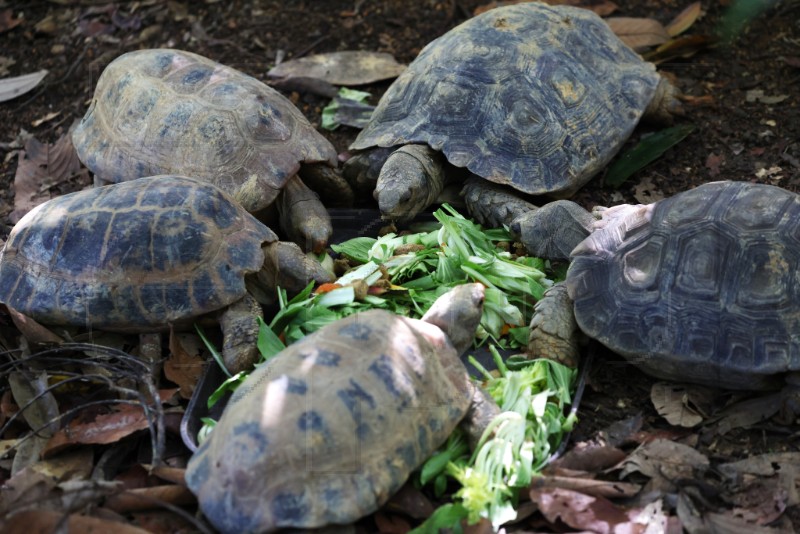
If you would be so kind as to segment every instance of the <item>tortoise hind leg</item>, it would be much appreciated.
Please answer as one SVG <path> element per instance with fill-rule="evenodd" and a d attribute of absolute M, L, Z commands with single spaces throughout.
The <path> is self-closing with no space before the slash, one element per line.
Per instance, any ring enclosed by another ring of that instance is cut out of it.
<path fill-rule="evenodd" d="M 252 295 L 247 294 L 241 299 L 231 304 L 222 314 L 220 323 L 223 334 L 223 343 L 222 352 L 223 360 L 228 371 L 232 374 L 251 369 L 257 360 L 259 355 L 257 345 L 259 326 L 257 319 L 262 315 L 262 310 L 260 305 Z"/>

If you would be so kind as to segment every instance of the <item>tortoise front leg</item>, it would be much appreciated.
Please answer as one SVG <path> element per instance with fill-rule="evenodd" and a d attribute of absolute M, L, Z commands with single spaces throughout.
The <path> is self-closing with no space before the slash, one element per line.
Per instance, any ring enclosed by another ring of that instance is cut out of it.
<path fill-rule="evenodd" d="M 279 215 L 279 223 L 282 230 L 289 239 L 297 244 L 304 250 L 318 254 L 324 251 L 332 234 L 332 226 L 329 214 L 316 193 L 306 186 L 296 174 L 285 185 L 277 200 L 276 204 Z"/>
<path fill-rule="evenodd" d="M 579 363 L 579 345 L 581 336 L 573 313 L 573 302 L 569 297 L 566 284 L 558 283 L 548 289 L 536 304 L 530 326 L 529 341 L 527 351 L 527 358 L 543 358 L 553 360 L 575 369 Z"/>
<path fill-rule="evenodd" d="M 262 315 L 262 310 L 260 305 L 253 296 L 247 294 L 241 299 L 231 304 L 222 314 L 220 321 L 223 337 L 222 357 L 226 367 L 231 374 L 251 369 L 259 357 L 257 345 L 259 326 L 257 319 Z"/>
<path fill-rule="evenodd" d="M 491 182 L 480 177 L 473 175 L 466 179 L 462 192 L 467 209 L 472 217 L 482 224 L 492 228 L 509 227 L 514 219 L 528 212 L 536 210 L 537 206 L 521 198 L 518 193 L 505 186 Z"/>

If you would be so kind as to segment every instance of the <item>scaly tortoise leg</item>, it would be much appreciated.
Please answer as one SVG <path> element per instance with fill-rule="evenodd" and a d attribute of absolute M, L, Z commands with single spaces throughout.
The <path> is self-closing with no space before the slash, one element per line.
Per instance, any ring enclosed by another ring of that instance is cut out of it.
<path fill-rule="evenodd" d="M 259 357 L 257 345 L 259 326 L 257 319 L 262 315 L 262 308 L 256 299 L 248 293 L 241 299 L 231 304 L 222 314 L 220 321 L 223 337 L 222 357 L 226 367 L 232 375 L 242 371 L 251 369 Z"/>
<path fill-rule="evenodd" d="M 280 227 L 288 238 L 299 245 L 304 251 L 312 251 L 317 254 L 324 251 L 333 232 L 330 217 L 325 207 L 317 194 L 305 185 L 296 174 L 285 185 L 276 202 Z"/>
<path fill-rule="evenodd" d="M 558 283 L 546 291 L 541 299 L 535 305 L 533 317 L 530 324 L 530 330 L 527 354 L 528 358 L 544 358 L 556 361 L 573 368 L 577 368 L 579 361 L 579 345 L 580 335 L 573 311 L 573 303 L 568 294 L 567 287 L 564 283 Z"/>

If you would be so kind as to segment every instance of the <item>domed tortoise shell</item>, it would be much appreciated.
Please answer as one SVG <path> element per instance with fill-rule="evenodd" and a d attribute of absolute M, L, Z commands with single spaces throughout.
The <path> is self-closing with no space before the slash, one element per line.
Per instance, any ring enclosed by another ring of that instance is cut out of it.
<path fill-rule="evenodd" d="M 327 162 L 334 167 L 338 163 L 335 149 L 305 118 L 289 100 L 263 83 L 234 69 L 189 52 L 167 49 L 153 49 L 125 53 L 109 64 L 98 80 L 91 106 L 73 134 L 73 141 L 82 162 L 99 177 L 112 183 L 161 174 L 181 174 L 210 181 L 232 195 L 251 212 L 270 205 L 289 178 L 297 172 L 301 162 Z"/>
<path fill-rule="evenodd" d="M 248 213 L 229 196 L 211 184 L 179 176 L 156 176 L 60 196 L 38 206 L 25 215 L 13 229 L 0 255 L 0 301 L 45 324 L 88 326 L 109 330 L 139 332 L 164 329 L 171 323 L 192 318 L 224 307 L 246 295 L 244 275 L 258 271 L 265 262 L 261 244 L 276 241 L 278 236 Z"/>
<path fill-rule="evenodd" d="M 424 321 L 397 316 L 383 310 L 372 310 L 341 319 L 296 342 L 256 370 L 236 390 L 212 433 L 188 463 L 186 479 L 207 518 L 222 532 L 265 532 L 288 526 L 309 528 L 329 524 L 348 524 L 375 510 L 402 486 L 408 476 L 444 442 L 468 410 L 471 400 L 467 372 L 442 329 Z"/>
<path fill-rule="evenodd" d="M 443 152 L 450 163 L 496 183 L 507 184 L 528 194 L 558 193 L 564 197 L 581 187 L 614 156 L 634 129 L 655 92 L 660 78 L 653 65 L 644 61 L 616 37 L 603 20 L 587 9 L 527 3 L 494 9 L 473 18 L 428 44 L 383 96 L 369 123 L 349 148 L 356 150 L 421 142 Z"/>
<path fill-rule="evenodd" d="M 605 228 L 595 231 L 574 250 L 566 281 L 578 324 L 584 332 L 623 356 L 633 359 L 650 374 L 677 381 L 691 376 L 693 381 L 719 387 L 757 389 L 769 387 L 778 374 L 800 369 L 800 236 L 800 196 L 774 186 L 737 182 L 714 182 L 647 206 L 621 206 L 618 214 L 613 207 L 604 217 Z"/>

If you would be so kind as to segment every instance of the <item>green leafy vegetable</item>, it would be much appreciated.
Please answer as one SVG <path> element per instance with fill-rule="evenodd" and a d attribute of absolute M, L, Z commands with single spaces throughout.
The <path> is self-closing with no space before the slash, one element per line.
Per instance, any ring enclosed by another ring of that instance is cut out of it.
<path fill-rule="evenodd" d="M 609 168 L 604 182 L 615 189 L 621 185 L 633 174 L 661 156 L 667 150 L 681 141 L 694 130 L 694 125 L 679 125 L 659 131 L 645 138 L 634 147 L 625 153 L 615 162 Z"/>
<path fill-rule="evenodd" d="M 494 347 L 490 347 L 500 374 L 495 377 L 471 357 L 471 362 L 485 378 L 484 387 L 503 410 L 489 425 L 472 456 L 468 458 L 463 450 L 455 447 L 458 443 L 452 436 L 444 448 L 429 459 L 422 467 L 421 483 L 426 483 L 442 470 L 440 464 L 447 458 L 451 458 L 444 468 L 445 472 L 459 482 L 461 487 L 454 495 L 457 514 L 449 507 L 447 513 L 436 514 L 412 532 L 427 532 L 434 517 L 437 528 L 459 528 L 460 521 L 466 518 L 471 525 L 483 517 L 491 521 L 495 529 L 504 523 L 515 518 L 518 490 L 529 486 L 533 476 L 545 466 L 553 450 L 561 441 L 564 433 L 570 430 L 575 419 L 564 415 L 564 409 L 571 401 L 571 388 L 576 372 L 557 363 L 546 360 L 514 360 L 514 371 L 509 368 Z"/>
<path fill-rule="evenodd" d="M 421 485 L 432 485 L 435 496 L 443 496 L 451 480 L 462 486 L 454 495 L 455 502 L 442 506 L 414 532 L 430 532 L 445 528 L 462 533 L 461 520 L 472 523 L 485 516 L 496 527 L 515 516 L 518 489 L 529 486 L 532 476 L 542 468 L 572 422 L 563 416 L 563 409 L 569 403 L 574 372 L 554 362 L 511 357 L 506 364 L 495 347 L 517 348 L 526 346 L 533 305 L 553 282 L 543 272 L 548 263 L 536 258 L 516 258 L 497 244 L 514 240 L 505 229 L 485 230 L 446 204 L 434 213 L 439 225 L 426 231 L 405 235 L 388 234 L 379 238 L 360 237 L 332 246 L 332 250 L 360 265 L 315 294 L 311 284 L 289 301 L 285 291 L 278 289 L 279 310 L 267 326 L 262 322 L 258 345 L 265 359 L 324 325 L 357 312 L 379 307 L 407 317 L 421 317 L 439 296 L 458 284 L 479 281 L 486 286 L 483 316 L 475 344 L 491 341 L 490 347 L 501 376 L 493 376 L 471 359 L 484 378 L 483 386 L 504 410 L 491 424 L 472 456 L 461 430 L 454 431 L 441 449 L 423 464 L 418 474 Z M 218 398 L 235 387 L 245 378 L 240 374 L 229 378 L 212 397 Z M 372 294 L 362 292 L 365 287 L 376 289 Z"/>
<path fill-rule="evenodd" d="M 363 128 L 368 123 L 374 109 L 374 107 L 366 103 L 370 93 L 342 87 L 339 91 L 338 95 L 327 105 L 323 109 L 322 113 L 321 126 L 325 129 L 334 130 L 342 124 L 359 128 Z"/>

